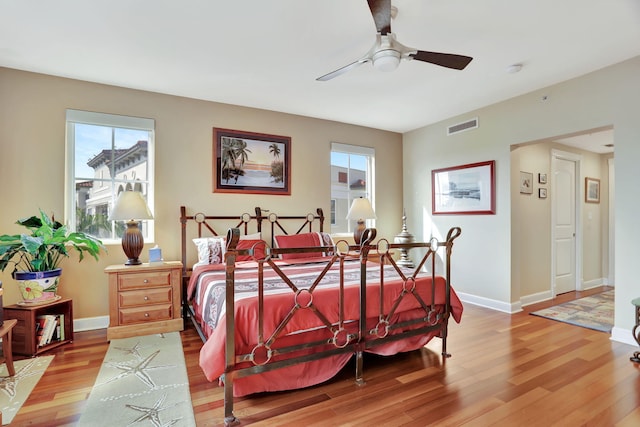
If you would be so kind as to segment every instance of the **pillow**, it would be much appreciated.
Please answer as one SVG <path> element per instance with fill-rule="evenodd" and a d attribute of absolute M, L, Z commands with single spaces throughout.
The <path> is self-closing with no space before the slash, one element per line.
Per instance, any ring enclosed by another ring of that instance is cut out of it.
<path fill-rule="evenodd" d="M 224 238 L 218 237 L 208 237 L 206 238 L 194 238 L 193 241 L 197 248 L 198 256 L 198 262 L 193 266 L 195 267 L 200 265 L 215 264 L 223 263 L 226 246 Z"/>
<path fill-rule="evenodd" d="M 247 249 L 254 248 L 254 256 L 248 255 L 240 255 L 236 257 L 236 261 L 253 261 L 255 256 L 255 259 L 261 259 L 265 258 L 265 250 L 266 244 L 260 239 L 243 239 L 241 238 L 237 245 L 237 249 Z"/>
<path fill-rule="evenodd" d="M 275 242 L 277 247 L 282 248 L 298 248 L 305 247 L 328 246 L 333 246 L 333 242 L 330 235 L 323 233 L 310 232 L 291 235 L 281 235 L 275 236 Z M 332 251 L 330 253 L 320 252 L 291 253 L 281 254 L 282 260 L 290 259 L 313 258 L 321 257 L 329 255 Z"/>
<path fill-rule="evenodd" d="M 320 236 L 322 246 L 331 246 L 333 247 L 335 245 L 333 240 L 330 234 L 325 232 L 322 232 L 318 233 Z M 334 254 L 334 250 L 330 250 L 325 253 L 326 256 L 331 256 Z"/>
<path fill-rule="evenodd" d="M 226 237 L 208 237 L 206 238 L 194 238 L 193 241 L 197 248 L 198 252 L 198 262 L 193 267 L 210 264 L 218 264 L 224 262 L 224 256 L 226 252 Z M 262 242 L 260 233 L 253 233 L 255 234 L 241 235 L 237 248 L 240 249 L 247 249 L 252 248 L 255 243 Z M 261 259 L 265 257 L 265 244 L 260 244 L 255 246 L 254 255 L 256 259 Z M 247 261 L 255 259 L 249 255 L 241 255 L 236 258 L 236 261 Z"/>

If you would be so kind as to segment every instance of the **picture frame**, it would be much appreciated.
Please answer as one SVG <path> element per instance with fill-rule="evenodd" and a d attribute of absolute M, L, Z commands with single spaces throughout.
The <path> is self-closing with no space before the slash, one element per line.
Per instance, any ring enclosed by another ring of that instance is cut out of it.
<path fill-rule="evenodd" d="M 600 179 L 585 177 L 585 203 L 600 203 Z"/>
<path fill-rule="evenodd" d="M 538 183 L 541 184 L 547 184 L 547 174 L 545 173 L 539 173 L 538 176 Z"/>
<path fill-rule="evenodd" d="M 495 214 L 496 209 L 495 192 L 495 162 L 494 160 L 432 170 L 432 211 L 433 215 L 457 214 L 470 215 Z"/>
<path fill-rule="evenodd" d="M 538 197 L 542 199 L 548 198 L 547 197 L 547 189 L 545 188 L 539 188 L 538 191 Z"/>
<path fill-rule="evenodd" d="M 533 192 L 533 174 L 528 172 L 525 172 L 521 171 L 520 174 L 519 185 L 521 194 L 532 194 Z"/>
<path fill-rule="evenodd" d="M 219 128 L 213 128 L 213 192 L 224 193 L 291 195 L 291 137 Z"/>

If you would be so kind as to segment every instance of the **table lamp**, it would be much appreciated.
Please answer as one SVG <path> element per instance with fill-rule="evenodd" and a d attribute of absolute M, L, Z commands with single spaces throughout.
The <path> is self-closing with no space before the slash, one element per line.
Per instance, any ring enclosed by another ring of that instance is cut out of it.
<path fill-rule="evenodd" d="M 357 225 L 353 235 L 355 244 L 360 246 L 362 234 L 366 228 L 365 223 L 365 219 L 375 219 L 376 217 L 375 213 L 368 199 L 361 197 L 353 200 L 352 204 L 348 212 L 346 219 L 353 220 L 357 220 Z"/>
<path fill-rule="evenodd" d="M 139 256 L 143 248 L 144 242 L 143 236 L 138 226 L 139 220 L 147 220 L 154 219 L 142 194 L 137 191 L 123 191 L 119 195 L 111 214 L 108 220 L 123 221 L 127 221 L 127 228 L 122 237 L 122 245 L 124 253 L 127 255 L 128 259 L 125 265 L 137 265 L 141 264 Z"/>

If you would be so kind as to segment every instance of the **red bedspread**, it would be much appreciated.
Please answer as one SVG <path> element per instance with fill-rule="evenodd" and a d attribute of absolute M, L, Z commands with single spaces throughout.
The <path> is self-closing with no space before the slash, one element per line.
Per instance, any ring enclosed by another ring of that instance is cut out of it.
<path fill-rule="evenodd" d="M 280 325 L 281 331 L 271 348 L 278 348 L 310 340 L 331 338 L 331 332 L 325 327 L 324 318 L 335 326 L 339 321 L 338 287 L 340 271 L 337 261 L 326 273 L 310 294 L 304 292 L 304 296 L 312 298 L 313 309 L 294 309 L 295 294 L 278 274 L 268 267 L 264 269 L 264 305 L 263 336 L 268 339 Z M 383 272 L 378 262 L 368 262 L 367 267 L 367 327 L 373 329 L 381 317 L 388 314 L 396 302 L 394 313 L 389 320 L 391 324 L 426 315 L 418 299 L 428 306 L 435 305 L 440 312 L 445 302 L 445 278 L 436 275 L 435 291 L 431 286 L 432 278 L 430 274 L 418 275 L 414 285 L 419 298 L 407 291 L 398 304 L 396 300 L 403 290 L 408 291 L 413 288 L 413 281 L 404 282 L 391 265 L 383 266 Z M 210 265 L 197 268 L 192 276 L 188 291 L 204 333 L 208 337 L 200 353 L 200 365 L 209 380 L 214 381 L 224 373 L 226 320 L 225 315 L 225 265 Z M 334 376 L 347 362 L 352 354 L 344 354 L 241 378 L 234 379 L 234 396 L 241 396 L 257 392 L 294 389 L 320 383 Z M 259 329 L 257 302 L 257 264 L 253 262 L 236 263 L 235 298 L 235 328 L 236 354 L 250 353 L 258 341 Z M 359 312 L 360 263 L 356 261 L 344 263 L 344 290 L 343 319 L 345 328 L 350 331 L 357 331 Z M 326 265 L 326 258 L 315 262 L 304 261 L 278 262 L 279 266 L 297 289 L 309 289 Z M 419 349 L 440 331 L 385 343 L 367 350 L 377 354 L 386 355 Z M 462 312 L 462 304 L 452 289 L 450 297 L 453 318 L 459 323 Z M 380 279 L 382 275 L 384 291 L 380 300 Z M 407 278 L 414 271 L 402 270 Z M 279 324 L 289 315 L 289 320 L 283 325 Z"/>

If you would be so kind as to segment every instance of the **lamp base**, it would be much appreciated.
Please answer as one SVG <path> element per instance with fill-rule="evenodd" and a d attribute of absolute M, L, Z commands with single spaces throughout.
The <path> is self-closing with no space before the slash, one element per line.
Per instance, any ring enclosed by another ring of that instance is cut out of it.
<path fill-rule="evenodd" d="M 127 222 L 127 228 L 122 238 L 122 244 L 123 250 L 128 259 L 124 264 L 130 266 L 143 264 L 139 259 L 139 256 L 142 251 L 144 244 L 143 236 L 138 227 L 138 221 L 131 221 Z"/>
<path fill-rule="evenodd" d="M 363 232 L 366 230 L 365 223 L 363 220 L 357 220 L 357 225 L 354 231 L 353 236 L 355 245 L 360 246 Z"/>

